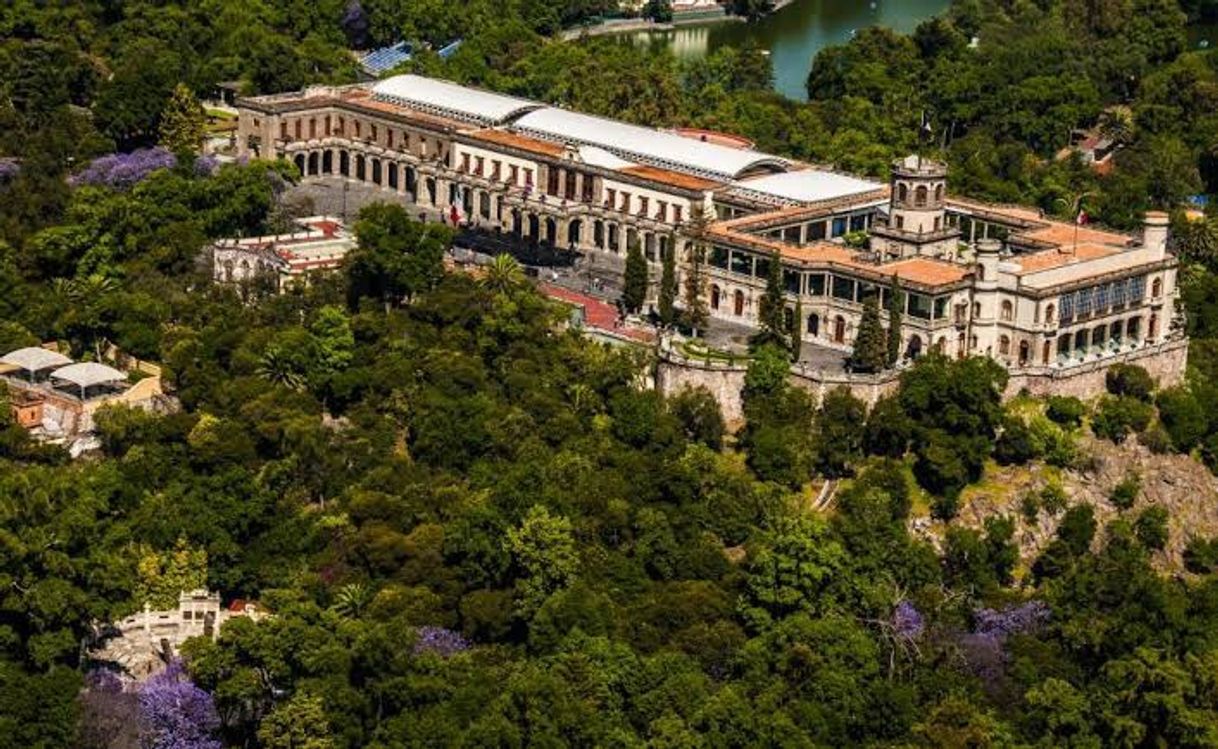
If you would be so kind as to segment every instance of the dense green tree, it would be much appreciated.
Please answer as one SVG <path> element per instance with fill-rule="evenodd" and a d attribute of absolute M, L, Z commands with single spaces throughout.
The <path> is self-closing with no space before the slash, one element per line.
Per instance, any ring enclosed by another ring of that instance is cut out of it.
<path fill-rule="evenodd" d="M 790 328 L 787 322 L 787 312 L 780 256 L 776 252 L 767 260 L 766 287 L 758 303 L 758 331 L 752 339 L 752 346 L 758 347 L 770 344 L 779 347 L 788 347 L 787 338 Z"/>
<path fill-rule="evenodd" d="M 670 247 L 667 252 L 663 253 L 662 264 L 662 271 L 658 294 L 658 311 L 661 323 L 669 327 L 676 321 L 676 302 L 678 294 L 678 286 L 676 274 L 676 250 L 670 240 Z"/>
<path fill-rule="evenodd" d="M 621 301 L 623 308 L 630 313 L 638 313 L 642 308 L 647 297 L 649 282 L 649 269 L 641 247 L 636 239 L 628 244 L 625 271 L 625 277 Z"/>
<path fill-rule="evenodd" d="M 898 278 L 894 275 L 888 291 L 888 323 L 886 333 L 887 354 L 886 365 L 891 368 L 896 365 L 900 357 L 903 338 L 901 324 L 905 303 L 905 296 L 899 285 Z"/>
<path fill-rule="evenodd" d="M 158 144 L 176 154 L 194 154 L 201 148 L 205 133 L 206 118 L 203 108 L 191 90 L 180 82 L 175 88 L 160 117 Z"/>
<path fill-rule="evenodd" d="M 849 361 L 851 368 L 855 371 L 866 373 L 873 373 L 881 371 L 886 367 L 888 356 L 888 346 L 885 332 L 881 325 L 877 298 L 874 294 L 864 302 L 863 314 L 854 338 L 853 348 Z"/>
<path fill-rule="evenodd" d="M 362 208 L 355 230 L 359 245 L 345 259 L 345 267 L 350 286 L 352 303 L 367 296 L 382 302 L 387 306 L 396 305 L 435 284 L 442 273 L 443 255 L 451 245 L 452 233 L 450 229 L 435 223 L 422 224 L 412 219 L 400 204 L 375 203 Z"/>

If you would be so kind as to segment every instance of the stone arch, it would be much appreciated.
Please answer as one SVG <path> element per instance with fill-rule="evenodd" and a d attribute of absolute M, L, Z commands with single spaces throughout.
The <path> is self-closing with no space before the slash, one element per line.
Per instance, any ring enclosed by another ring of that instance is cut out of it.
<path fill-rule="evenodd" d="M 1009 300 L 1004 300 L 1001 305 L 1001 319 L 1004 321 L 1009 321 L 1013 320 L 1014 314 L 1014 304 Z"/>
<path fill-rule="evenodd" d="M 545 241 L 551 245 L 556 245 L 558 242 L 558 225 L 556 220 L 550 216 L 545 219 Z"/>
<path fill-rule="evenodd" d="M 605 249 L 605 225 L 603 221 L 599 219 L 594 221 L 593 228 L 593 245 L 598 249 Z"/>
<path fill-rule="evenodd" d="M 233 260 L 230 258 L 223 261 L 223 275 L 224 281 L 231 283 L 233 281 L 234 265 Z"/>
<path fill-rule="evenodd" d="M 1124 333 L 1124 320 L 1116 320 L 1109 325 L 1109 340 L 1119 345 L 1123 341 Z"/>
<path fill-rule="evenodd" d="M 535 214 L 530 213 L 528 216 L 528 236 L 532 238 L 536 241 L 540 238 L 540 218 Z"/>
<path fill-rule="evenodd" d="M 436 180 L 434 177 L 428 177 L 425 183 L 429 205 L 436 206 L 438 199 L 438 188 Z"/>
<path fill-rule="evenodd" d="M 734 293 L 734 314 L 737 316 L 744 316 L 745 296 L 742 290 L 737 289 Z"/>
<path fill-rule="evenodd" d="M 1089 342 L 1089 336 L 1088 331 L 1084 329 L 1076 332 L 1074 338 L 1074 350 L 1077 352 L 1081 351 L 1084 352 L 1087 350 Z"/>
<path fill-rule="evenodd" d="M 609 250 L 616 254 L 620 252 L 620 229 L 618 224 L 614 223 L 609 223 L 607 227 L 607 245 Z"/>
<path fill-rule="evenodd" d="M 484 191 L 480 191 L 478 195 L 479 211 L 479 215 L 488 220 L 491 218 L 492 211 L 491 198 L 490 194 Z"/>
<path fill-rule="evenodd" d="M 568 246 L 572 248 L 578 247 L 582 242 L 582 221 L 578 219 L 573 219 L 568 226 L 567 235 Z"/>
<path fill-rule="evenodd" d="M 302 176 L 306 176 L 306 159 L 305 155 L 301 153 L 297 153 L 293 158 L 293 162 Z"/>
<path fill-rule="evenodd" d="M 389 188 L 396 191 L 400 188 L 399 165 L 395 162 L 386 162 L 385 167 L 387 174 L 386 184 Z"/>
<path fill-rule="evenodd" d="M 908 186 L 903 182 L 898 184 L 898 202 L 902 204 L 906 203 L 908 200 Z"/>
<path fill-rule="evenodd" d="M 914 195 L 914 205 L 918 208 L 926 207 L 928 203 L 928 188 L 924 185 L 920 185 L 915 188 Z"/>
<path fill-rule="evenodd" d="M 357 154 L 355 158 L 355 178 L 359 181 L 366 181 L 367 177 L 367 162 L 366 157 L 362 154 Z"/>
<path fill-rule="evenodd" d="M 1051 303 L 1045 308 L 1045 324 L 1053 324 L 1055 316 L 1055 305 Z"/>
<path fill-rule="evenodd" d="M 1160 297 L 1162 294 L 1163 283 L 1161 278 L 1155 278 L 1152 283 L 1151 297 L 1156 299 Z"/>
<path fill-rule="evenodd" d="M 417 173 L 412 166 L 406 165 L 404 168 L 404 174 L 405 190 L 410 196 L 413 202 L 418 202 L 418 193 L 417 195 L 418 186 Z"/>
<path fill-rule="evenodd" d="M 636 243 L 638 242 L 638 231 L 632 227 L 628 227 L 626 233 L 626 248 L 628 249 Z"/>
<path fill-rule="evenodd" d="M 940 183 L 936 185 L 934 192 L 934 199 L 937 204 L 943 202 L 944 192 L 944 185 Z"/>
<path fill-rule="evenodd" d="M 1023 340 L 1019 342 L 1018 351 L 1018 361 L 1020 366 L 1025 366 L 1028 364 L 1031 357 L 1031 347 L 1028 341 Z"/>
<path fill-rule="evenodd" d="M 916 334 L 910 335 L 910 337 L 906 352 L 906 356 L 910 359 L 917 359 L 922 353 L 923 342 L 920 336 Z"/>
<path fill-rule="evenodd" d="M 1066 333 L 1058 337 L 1057 342 L 1057 355 L 1059 359 L 1063 359 L 1068 358 L 1071 352 L 1072 344 L 1072 334 Z"/>
<path fill-rule="evenodd" d="M 321 173 L 320 164 L 320 154 L 315 151 L 310 153 L 309 153 L 307 161 L 308 173 L 311 175 L 317 175 Z"/>
<path fill-rule="evenodd" d="M 845 343 L 846 333 L 846 322 L 844 317 L 838 314 L 834 319 L 833 338 L 834 342 L 840 344 Z"/>
<path fill-rule="evenodd" d="M 342 150 L 339 154 L 339 172 L 341 176 L 348 177 L 351 175 L 350 155 L 348 151 Z"/>
<path fill-rule="evenodd" d="M 1157 339 L 1158 335 L 1159 319 L 1157 313 L 1152 313 L 1150 316 L 1147 332 L 1147 339 L 1153 341 Z"/>
<path fill-rule="evenodd" d="M 382 164 L 380 159 L 374 158 L 370 160 L 370 178 L 372 182 L 378 186 L 382 184 Z"/>
<path fill-rule="evenodd" d="M 719 310 L 721 299 L 721 288 L 716 284 L 712 284 L 710 292 L 710 305 L 712 310 Z"/>
<path fill-rule="evenodd" d="M 511 211 L 511 231 L 514 236 L 518 238 L 522 238 L 523 225 L 522 216 L 519 209 L 513 208 Z"/>
<path fill-rule="evenodd" d="M 321 163 L 321 170 L 323 174 L 333 174 L 334 170 L 333 157 L 333 152 L 328 149 L 322 152 Z"/>
<path fill-rule="evenodd" d="M 1134 317 L 1127 320 L 1126 325 L 1126 334 L 1130 341 L 1136 342 L 1140 340 L 1141 336 L 1141 317 Z"/>
<path fill-rule="evenodd" d="M 1107 327 L 1104 325 L 1099 325 L 1092 330 L 1091 337 L 1091 343 L 1092 347 L 1100 347 L 1105 343 L 1107 336 Z"/>
<path fill-rule="evenodd" d="M 807 318 L 806 327 L 806 332 L 813 337 L 819 337 L 819 316 L 814 313 Z"/>

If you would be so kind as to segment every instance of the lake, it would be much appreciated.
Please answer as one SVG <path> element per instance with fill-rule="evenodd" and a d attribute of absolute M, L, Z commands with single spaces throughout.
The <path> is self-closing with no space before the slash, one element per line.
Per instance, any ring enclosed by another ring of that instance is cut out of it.
<path fill-rule="evenodd" d="M 801 100 L 806 99 L 806 80 L 814 55 L 825 46 L 847 42 L 854 30 L 878 24 L 904 32 L 912 31 L 918 23 L 946 10 L 951 0 L 795 0 L 790 5 L 755 24 L 728 22 L 682 27 L 666 32 L 635 32 L 625 37 L 639 44 L 668 45 L 678 57 L 693 58 L 704 56 L 721 46 L 738 46 L 751 39 L 763 48 L 771 51 L 774 67 L 776 89 L 787 96 Z"/>

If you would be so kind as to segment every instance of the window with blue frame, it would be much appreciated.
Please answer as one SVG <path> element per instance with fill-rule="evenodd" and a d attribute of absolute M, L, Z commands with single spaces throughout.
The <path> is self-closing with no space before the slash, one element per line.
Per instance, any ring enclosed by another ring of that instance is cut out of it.
<path fill-rule="evenodd" d="M 1091 315 L 1092 309 L 1092 289 L 1082 289 L 1076 292 L 1076 313 L 1079 318 L 1085 318 Z"/>
<path fill-rule="evenodd" d="M 842 236 L 847 232 L 848 220 L 846 217 L 835 217 L 832 222 L 832 237 L 838 237 Z"/>
<path fill-rule="evenodd" d="M 1129 300 L 1131 304 L 1138 304 L 1144 299 L 1146 291 L 1146 276 L 1139 276 L 1130 280 Z"/>
<path fill-rule="evenodd" d="M 1125 279 L 1114 283 L 1112 286 L 1111 307 L 1115 310 L 1119 310 L 1124 308 L 1127 302 L 1129 284 Z"/>
<path fill-rule="evenodd" d="M 1098 286 L 1093 289 L 1093 309 L 1096 314 L 1103 314 L 1108 308 L 1111 294 L 1110 290 L 1111 286 L 1108 284 Z"/>
<path fill-rule="evenodd" d="M 1060 295 L 1059 302 L 1059 316 L 1060 320 L 1063 324 L 1068 323 L 1073 321 L 1075 316 L 1075 295 L 1071 293 Z"/>
<path fill-rule="evenodd" d="M 850 231 L 860 231 L 866 228 L 866 214 L 859 214 L 850 217 Z"/>

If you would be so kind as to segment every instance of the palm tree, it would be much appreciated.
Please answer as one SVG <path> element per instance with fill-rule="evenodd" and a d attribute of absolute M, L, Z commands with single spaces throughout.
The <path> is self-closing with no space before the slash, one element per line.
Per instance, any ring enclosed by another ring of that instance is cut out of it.
<path fill-rule="evenodd" d="M 342 587 L 336 592 L 335 599 L 331 609 L 345 618 L 354 618 L 358 616 L 371 598 L 369 589 L 361 583 L 350 583 Z"/>
<path fill-rule="evenodd" d="M 283 386 L 289 389 L 296 390 L 302 389 L 304 385 L 304 378 L 295 369 L 292 363 L 278 347 L 272 346 L 265 351 L 258 365 L 257 374 L 271 383 Z"/>
<path fill-rule="evenodd" d="M 1180 234 L 1177 241 L 1179 254 L 1186 260 L 1203 264 L 1212 268 L 1218 261 L 1218 220 L 1214 219 L 1187 222 Z"/>
<path fill-rule="evenodd" d="M 495 256 L 485 270 L 485 274 L 481 280 L 483 287 L 498 293 L 507 293 L 521 286 L 524 281 L 524 274 L 521 266 L 516 259 L 504 252 Z"/>

